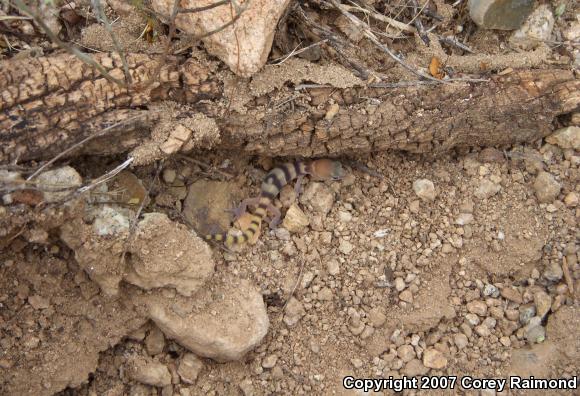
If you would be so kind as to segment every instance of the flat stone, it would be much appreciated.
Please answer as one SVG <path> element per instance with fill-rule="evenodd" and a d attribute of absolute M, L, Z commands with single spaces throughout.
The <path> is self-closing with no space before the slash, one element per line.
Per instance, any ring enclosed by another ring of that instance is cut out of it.
<path fill-rule="evenodd" d="M 299 206 L 295 204 L 292 204 L 287 211 L 283 221 L 283 226 L 291 233 L 299 233 L 305 230 L 310 223 L 309 219 Z"/>
<path fill-rule="evenodd" d="M 413 189 L 417 196 L 423 200 L 429 202 L 434 201 L 436 197 L 436 193 L 435 188 L 433 182 L 427 179 L 419 179 L 414 181 L 413 185 Z"/>
<path fill-rule="evenodd" d="M 569 149 L 580 150 L 580 127 L 576 126 L 570 126 L 558 130 L 551 135 L 546 137 L 546 141 L 551 144 L 555 145 L 563 149 Z"/>
<path fill-rule="evenodd" d="M 423 365 L 426 367 L 438 370 L 440 370 L 446 367 L 448 363 L 447 358 L 442 354 L 444 353 L 432 348 L 428 348 L 430 349 L 425 350 L 423 356 Z"/>
<path fill-rule="evenodd" d="M 550 173 L 546 172 L 540 172 L 536 178 L 533 185 L 537 198 L 540 203 L 550 203 L 554 201 L 557 197 L 561 189 L 561 186 Z"/>
<path fill-rule="evenodd" d="M 487 29 L 512 30 L 519 28 L 523 23 L 525 19 L 533 10 L 534 0 L 469 0 L 468 4 L 470 16 L 479 27 Z"/>
<path fill-rule="evenodd" d="M 180 377 L 182 381 L 188 384 L 194 384 L 196 381 L 200 372 L 203 367 L 203 362 L 194 354 L 190 353 L 186 353 L 181 359 L 177 368 L 177 372 Z"/>

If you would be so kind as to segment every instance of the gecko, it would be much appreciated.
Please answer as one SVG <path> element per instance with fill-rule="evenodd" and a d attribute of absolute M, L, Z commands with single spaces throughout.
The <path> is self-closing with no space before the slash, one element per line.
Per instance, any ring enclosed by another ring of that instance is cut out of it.
<path fill-rule="evenodd" d="M 258 231 L 262 222 L 269 212 L 272 216 L 269 227 L 274 229 L 280 221 L 281 212 L 274 204 L 274 200 L 285 185 L 296 179 L 295 191 L 298 195 L 301 191 L 302 178 L 307 175 L 320 180 L 339 180 L 345 177 L 345 172 L 340 162 L 327 159 L 320 159 L 309 162 L 299 161 L 292 163 L 286 163 L 276 167 L 269 171 L 262 182 L 261 191 L 258 197 L 243 200 L 239 207 L 232 211 L 238 220 L 247 210 L 247 206 L 257 206 L 250 218 L 251 222 L 249 227 L 240 235 L 233 235 L 227 232 L 208 234 L 204 236 L 206 240 L 222 242 L 228 247 L 244 244 L 253 238 Z"/>

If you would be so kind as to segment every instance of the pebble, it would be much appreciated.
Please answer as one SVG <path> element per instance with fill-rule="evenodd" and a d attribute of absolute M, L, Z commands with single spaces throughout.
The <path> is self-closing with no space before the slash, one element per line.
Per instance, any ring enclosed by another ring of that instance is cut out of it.
<path fill-rule="evenodd" d="M 318 300 L 323 301 L 331 301 L 333 296 L 331 289 L 327 287 L 325 287 L 325 288 L 318 292 L 317 296 Z"/>
<path fill-rule="evenodd" d="M 426 367 L 438 370 L 440 370 L 446 367 L 448 362 L 446 357 L 444 356 L 442 352 L 432 348 L 428 348 L 430 349 L 425 350 L 423 356 L 423 365 Z"/>
<path fill-rule="evenodd" d="M 262 360 L 262 367 L 266 369 L 271 369 L 276 365 L 278 358 L 278 356 L 274 354 L 270 354 L 272 355 L 269 355 Z"/>
<path fill-rule="evenodd" d="M 353 358 L 352 360 L 351 358 L 351 364 L 357 369 L 362 367 L 363 365 L 363 363 L 361 359 L 357 358 Z"/>
<path fill-rule="evenodd" d="M 524 336 L 530 344 L 539 343 L 543 342 L 545 339 L 545 328 L 541 324 L 541 317 L 536 316 L 531 318 L 529 322 L 526 326 L 524 330 Z"/>
<path fill-rule="evenodd" d="M 353 217 L 351 213 L 346 211 L 339 211 L 338 214 L 338 218 L 340 222 L 345 223 L 351 222 Z"/>
<path fill-rule="evenodd" d="M 171 375 L 167 367 L 163 364 L 159 362 L 151 360 L 146 360 L 143 358 L 137 358 L 132 361 L 128 371 L 129 376 L 133 379 L 144 384 L 154 386 L 163 387 L 171 384 Z"/>
<path fill-rule="evenodd" d="M 317 182 L 310 182 L 306 187 L 303 194 L 300 198 L 301 202 L 303 202 L 311 205 L 314 211 L 319 213 L 325 215 L 332 209 L 334 202 L 334 192 L 327 186 L 323 183 Z"/>
<path fill-rule="evenodd" d="M 497 194 L 501 190 L 501 186 L 487 179 L 484 179 L 480 181 L 479 185 L 474 194 L 476 198 L 483 199 L 487 199 Z"/>
<path fill-rule="evenodd" d="M 500 293 L 499 289 L 495 286 L 491 284 L 486 284 L 484 287 L 483 292 L 484 296 L 490 296 L 494 298 L 495 298 L 499 297 Z"/>
<path fill-rule="evenodd" d="M 455 333 L 453 340 L 458 349 L 462 349 L 466 347 L 468 344 L 468 340 L 467 336 L 461 333 L 457 333 L 456 335 Z"/>
<path fill-rule="evenodd" d="M 349 255 L 352 251 L 354 249 L 354 245 L 352 244 L 348 241 L 344 239 L 340 239 L 338 250 L 342 253 L 346 255 Z"/>
<path fill-rule="evenodd" d="M 293 297 L 289 301 L 286 307 L 284 318 L 284 323 L 289 327 L 295 326 L 305 313 L 305 310 L 303 305 L 300 301 Z"/>
<path fill-rule="evenodd" d="M 419 179 L 414 181 L 413 185 L 413 189 L 417 196 L 424 201 L 431 202 L 435 200 L 436 196 L 435 186 L 434 186 L 433 182 L 427 179 Z"/>
<path fill-rule="evenodd" d="M 332 259 L 327 262 L 327 270 L 330 275 L 335 276 L 339 274 L 340 272 L 340 265 L 338 261 L 334 259 Z"/>
<path fill-rule="evenodd" d="M 467 310 L 472 313 L 476 314 L 480 316 L 485 316 L 487 312 L 487 306 L 484 301 L 474 300 L 476 301 L 472 301 L 467 304 Z"/>
<path fill-rule="evenodd" d="M 461 213 L 457 218 L 455 221 L 456 224 L 464 226 L 463 225 L 471 224 L 474 220 L 474 218 L 473 214 L 469 213 Z"/>
<path fill-rule="evenodd" d="M 39 295 L 33 295 L 28 298 L 28 301 L 31 306 L 36 310 L 44 309 L 49 308 L 50 304 L 48 299 Z"/>
<path fill-rule="evenodd" d="M 480 322 L 480 320 L 478 316 L 472 313 L 469 313 L 465 315 L 465 318 L 468 324 L 472 325 L 470 326 L 475 326 L 479 324 Z"/>
<path fill-rule="evenodd" d="M 551 308 L 552 304 L 552 299 L 546 292 L 542 291 L 537 291 L 539 292 L 534 293 L 534 303 L 536 307 L 536 315 L 543 319 L 547 314 Z"/>
<path fill-rule="evenodd" d="M 60 186 L 70 188 L 79 187 L 82 183 L 82 178 L 76 170 L 69 166 L 66 166 L 48 171 L 42 173 L 36 177 L 36 182 L 40 185 Z M 43 192 L 44 197 L 44 201 L 48 203 L 55 202 L 65 197 L 69 194 L 68 189 L 67 191 L 49 192 Z"/>
<path fill-rule="evenodd" d="M 146 349 L 149 355 L 153 356 L 162 353 L 165 346 L 165 340 L 164 335 L 162 332 L 157 326 L 153 325 L 149 333 L 145 339 L 145 343 Z"/>
<path fill-rule="evenodd" d="M 546 268 L 543 274 L 544 278 L 552 282 L 557 282 L 561 280 L 563 276 L 563 271 L 559 264 L 555 261 L 551 261 L 546 267 Z"/>
<path fill-rule="evenodd" d="M 513 288 L 509 287 L 504 287 L 506 288 L 501 289 L 501 296 L 506 299 L 512 301 L 516 303 L 521 304 L 523 301 L 521 294 L 519 291 Z"/>
<path fill-rule="evenodd" d="M 283 221 L 283 227 L 291 233 L 299 233 L 305 230 L 308 225 L 310 224 L 310 220 L 298 205 L 292 204 L 287 211 Z"/>
<path fill-rule="evenodd" d="M 578 206 L 579 201 L 579 197 L 578 193 L 575 192 L 571 192 L 567 194 L 564 199 L 564 202 L 567 207 L 574 207 Z"/>
<path fill-rule="evenodd" d="M 563 128 L 556 131 L 551 135 L 546 138 L 546 141 L 551 144 L 555 145 L 563 149 L 569 149 L 580 150 L 580 127 L 576 126 L 569 126 L 564 128 Z"/>
<path fill-rule="evenodd" d="M 181 359 L 178 366 L 177 371 L 178 375 L 184 383 L 190 384 L 194 384 L 196 381 L 200 372 L 203 367 L 203 362 L 194 354 L 190 353 L 186 353 Z"/>
<path fill-rule="evenodd" d="M 381 308 L 376 307 L 376 308 L 371 309 L 369 313 L 369 318 L 370 322 L 375 328 L 379 328 L 380 327 L 385 323 L 387 318 L 386 315 Z"/>
<path fill-rule="evenodd" d="M 397 277 L 394 281 L 394 285 L 396 290 L 400 292 L 404 290 L 406 286 L 405 282 L 401 277 Z"/>
<path fill-rule="evenodd" d="M 165 168 L 162 175 L 164 182 L 168 184 L 172 184 L 175 181 L 177 174 L 176 170 L 172 168 Z"/>
<path fill-rule="evenodd" d="M 492 334 L 489 327 L 483 324 L 482 324 L 475 327 L 474 330 L 480 337 L 487 337 Z"/>
<path fill-rule="evenodd" d="M 530 319 L 536 315 L 536 307 L 532 304 L 525 304 L 520 307 L 519 318 L 520 324 L 525 325 L 529 323 Z"/>
<path fill-rule="evenodd" d="M 408 303 L 413 303 L 413 295 L 411 291 L 409 290 L 403 290 L 399 295 L 400 300 L 401 300 Z"/>
<path fill-rule="evenodd" d="M 550 203 L 554 201 L 557 197 L 561 189 L 561 186 L 554 178 L 550 173 L 541 171 L 537 176 L 533 185 L 535 192 L 537 198 L 540 203 Z"/>
<path fill-rule="evenodd" d="M 418 359 L 413 359 L 406 364 L 402 370 L 402 374 L 409 377 L 414 377 L 418 376 L 425 375 L 428 373 L 429 369 Z"/>
<path fill-rule="evenodd" d="M 549 40 L 554 26 L 554 17 L 552 11 L 548 5 L 542 4 L 535 9 L 525 22 L 522 27 L 515 31 L 509 41 L 511 44 L 523 49 L 531 49 L 537 47 L 543 41 Z"/>
<path fill-rule="evenodd" d="M 397 356 L 405 363 L 409 362 L 410 361 L 416 357 L 416 355 L 414 349 L 411 345 L 401 345 L 397 350 Z"/>

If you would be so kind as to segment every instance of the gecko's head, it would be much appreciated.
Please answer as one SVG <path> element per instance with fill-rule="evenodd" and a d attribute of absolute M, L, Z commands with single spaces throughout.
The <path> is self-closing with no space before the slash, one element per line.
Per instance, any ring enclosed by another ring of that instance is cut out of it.
<path fill-rule="evenodd" d="M 339 161 L 335 161 L 328 159 L 320 159 L 312 162 L 312 174 L 315 178 L 325 180 L 340 180 L 345 177 L 345 172 L 342 165 Z"/>

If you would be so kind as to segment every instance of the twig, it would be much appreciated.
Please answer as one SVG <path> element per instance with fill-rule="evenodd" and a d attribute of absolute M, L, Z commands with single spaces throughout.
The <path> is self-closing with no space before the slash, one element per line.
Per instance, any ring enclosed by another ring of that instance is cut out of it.
<path fill-rule="evenodd" d="M 213 167 L 203 162 L 187 156 L 182 154 L 175 154 L 176 157 L 184 160 L 189 161 L 206 169 L 207 170 L 213 170 L 228 178 L 233 178 L 233 175 L 230 174 Z"/>
<path fill-rule="evenodd" d="M 374 19 L 385 23 L 396 29 L 412 34 L 416 32 L 415 28 L 397 20 L 378 13 L 358 5 L 351 6 L 342 4 L 341 5 L 345 11 L 354 12 L 359 12 L 364 13 Z M 395 36 L 388 36 L 391 38 L 402 38 L 402 36 L 397 35 Z"/>
<path fill-rule="evenodd" d="M 467 52 L 471 54 L 475 54 L 475 53 L 471 48 L 464 44 L 458 41 L 456 38 L 452 37 L 447 37 L 439 35 L 437 35 L 439 41 L 446 44 L 455 46 L 461 49 L 462 50 Z"/>
<path fill-rule="evenodd" d="M 414 10 L 416 14 L 414 18 L 413 17 L 413 22 L 418 32 L 418 34 L 424 43 L 428 46 L 430 45 L 430 41 L 428 36 L 421 21 L 419 16 L 421 13 L 423 9 L 427 5 L 428 1 L 427 0 L 421 9 L 420 10 L 418 5 L 417 0 L 410 0 Z"/>
<path fill-rule="evenodd" d="M 281 310 L 282 314 L 285 310 L 290 300 L 293 296 L 297 288 L 301 281 L 303 272 L 305 265 L 305 261 L 303 256 L 301 254 L 301 264 L 300 269 L 297 280 L 295 283 L 291 292 L 287 298 L 285 303 Z"/>
<path fill-rule="evenodd" d="M 230 4 L 230 0 L 222 0 L 215 3 L 205 6 L 193 8 L 181 8 L 181 6 L 178 10 L 179 13 L 196 13 L 201 12 L 218 7 L 222 5 Z"/>
<path fill-rule="evenodd" d="M 328 42 L 328 39 L 323 39 L 299 50 L 297 50 L 297 49 L 300 44 L 293 50 L 288 54 L 283 57 L 278 58 L 272 61 L 275 62 L 277 63 L 272 63 L 272 65 L 279 65 L 283 63 L 293 56 L 295 56 L 312 48 L 320 45 L 324 43 Z M 275 61 L 280 61 L 278 62 Z"/>
<path fill-rule="evenodd" d="M 118 40 L 112 29 L 112 27 L 105 13 L 100 0 L 93 0 L 93 7 L 96 12 L 98 17 L 103 23 L 112 40 L 113 45 L 119 54 L 123 67 L 126 80 L 128 84 L 132 84 L 132 78 L 129 72 L 129 68 L 125 54 L 125 52 L 121 44 Z"/>
<path fill-rule="evenodd" d="M 39 168 L 31 175 L 25 180 L 29 181 L 37 176 L 45 169 L 54 163 L 61 158 L 67 155 L 76 149 L 85 144 L 91 140 L 95 138 L 103 136 L 112 130 L 116 129 L 118 127 L 135 120 L 145 116 L 145 114 L 142 114 L 123 120 L 103 129 L 99 132 L 95 134 L 91 135 L 87 137 L 63 151 L 58 154 Z"/>
<path fill-rule="evenodd" d="M 22 0 L 13 0 L 14 3 L 19 10 L 33 18 L 35 22 L 39 25 L 47 36 L 57 45 L 78 58 L 83 62 L 95 68 L 106 79 L 117 84 L 122 87 L 126 88 L 126 83 L 110 75 L 104 67 L 89 56 L 76 48 L 71 46 L 59 39 L 57 35 L 53 32 L 49 28 L 38 14 L 23 3 Z"/>

